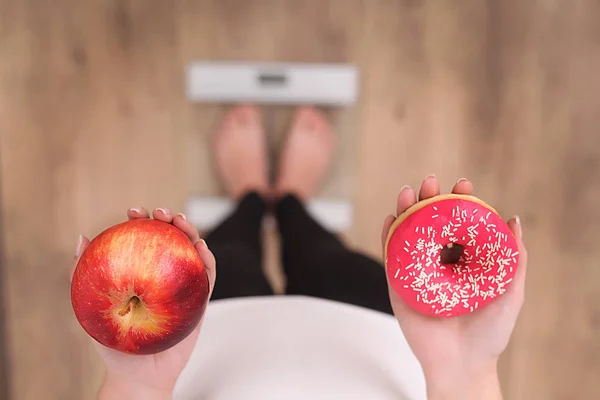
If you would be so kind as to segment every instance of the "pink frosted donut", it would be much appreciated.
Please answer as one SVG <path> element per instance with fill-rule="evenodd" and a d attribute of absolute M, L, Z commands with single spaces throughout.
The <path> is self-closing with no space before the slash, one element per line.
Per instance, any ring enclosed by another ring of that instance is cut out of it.
<path fill-rule="evenodd" d="M 392 287 L 402 300 L 413 309 L 423 314 L 432 316 L 449 317 L 466 314 L 484 306 L 504 293 L 512 280 L 518 266 L 518 248 L 516 240 L 509 227 L 493 208 L 473 196 L 461 195 L 442 195 L 418 203 L 399 216 L 390 229 L 385 248 L 385 262 L 388 279 Z"/>

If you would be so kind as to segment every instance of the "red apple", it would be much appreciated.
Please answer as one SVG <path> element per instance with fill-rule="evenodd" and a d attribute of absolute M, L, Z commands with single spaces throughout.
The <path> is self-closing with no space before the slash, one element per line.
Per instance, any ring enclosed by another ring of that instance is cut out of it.
<path fill-rule="evenodd" d="M 108 347 L 130 354 L 154 354 L 170 348 L 188 336 L 198 324 L 208 303 L 209 283 L 206 270 L 198 254 L 190 240 L 181 230 L 170 224 L 152 219 L 135 219 L 110 227 L 92 240 L 81 256 L 74 273 L 71 288 L 71 301 L 76 316 L 83 329 L 98 342 Z"/>

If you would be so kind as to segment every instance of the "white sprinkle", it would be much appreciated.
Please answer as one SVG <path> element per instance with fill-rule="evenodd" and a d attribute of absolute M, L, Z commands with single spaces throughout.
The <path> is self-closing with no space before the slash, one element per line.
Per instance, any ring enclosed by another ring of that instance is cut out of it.
<path fill-rule="evenodd" d="M 410 246 L 410 243 L 406 240 L 405 239 L 405 244 L 408 246 Z"/>
<path fill-rule="evenodd" d="M 397 278 L 400 272 L 400 268 L 398 268 L 394 276 L 395 280 Z"/>
<path fill-rule="evenodd" d="M 485 218 L 486 219 L 488 219 L 491 214 L 491 210 L 490 213 L 489 211 Z"/>
<path fill-rule="evenodd" d="M 432 216 L 432 220 L 434 218 L 438 218 L 439 215 L 437 214 L 433 215 Z"/>
<path fill-rule="evenodd" d="M 478 209 L 476 209 L 473 211 L 473 215 L 475 215 L 478 211 Z"/>
<path fill-rule="evenodd" d="M 436 212 L 438 210 L 437 206 L 433 206 L 433 208 Z"/>

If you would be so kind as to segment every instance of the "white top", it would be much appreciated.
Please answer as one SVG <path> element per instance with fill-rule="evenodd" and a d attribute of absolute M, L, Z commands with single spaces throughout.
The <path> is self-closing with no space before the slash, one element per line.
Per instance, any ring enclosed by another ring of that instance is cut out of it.
<path fill-rule="evenodd" d="M 199 338 L 190 360 L 177 383 L 174 396 L 175 400 L 317 400 L 321 399 L 375 400 L 426 399 L 425 382 L 420 365 L 408 346 L 394 317 L 363 308 L 321 299 L 299 296 L 267 296 L 212 301 L 209 305 Z"/>

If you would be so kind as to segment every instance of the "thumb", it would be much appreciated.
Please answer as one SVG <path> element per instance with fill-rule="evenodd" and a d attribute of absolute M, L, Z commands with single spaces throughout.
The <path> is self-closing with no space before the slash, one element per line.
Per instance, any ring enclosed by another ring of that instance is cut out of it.
<path fill-rule="evenodd" d="M 514 293 L 520 301 L 524 298 L 525 280 L 528 263 L 528 255 L 527 250 L 523 241 L 523 237 L 520 217 L 516 216 L 508 221 L 508 225 L 516 239 L 519 253 L 519 260 L 516 272 L 512 283 L 507 290 Z"/>
<path fill-rule="evenodd" d="M 392 225 L 396 219 L 397 218 L 392 215 L 388 215 L 385 219 L 383 223 L 382 231 L 381 236 L 381 240 L 383 251 L 384 255 L 386 250 L 385 247 L 389 232 Z"/>
<path fill-rule="evenodd" d="M 87 246 L 89 245 L 90 241 L 88 238 L 80 234 L 78 240 L 75 252 L 75 255 L 73 259 L 72 265 L 70 269 L 70 281 L 72 281 L 73 275 L 78 262 L 81 255 Z"/>
<path fill-rule="evenodd" d="M 212 295 L 216 279 L 216 260 L 214 254 L 210 250 L 207 245 L 206 241 L 204 239 L 200 239 L 193 244 L 198 253 L 206 269 L 208 275 L 210 288 L 209 296 Z"/>

